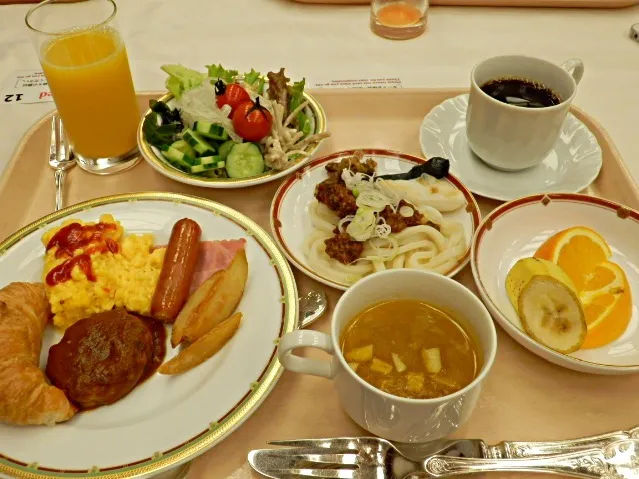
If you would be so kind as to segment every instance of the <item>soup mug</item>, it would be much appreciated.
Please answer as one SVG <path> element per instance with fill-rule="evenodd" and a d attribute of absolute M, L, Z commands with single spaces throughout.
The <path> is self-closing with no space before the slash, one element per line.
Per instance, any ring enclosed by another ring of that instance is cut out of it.
<path fill-rule="evenodd" d="M 453 432 L 468 419 L 474 409 L 484 381 L 494 361 L 497 344 L 495 327 L 488 312 L 482 303 L 472 292 L 456 281 L 441 275 L 424 271 L 407 269 L 396 269 L 373 274 L 359 281 L 342 296 L 334 310 L 331 326 L 331 335 L 311 330 L 301 330 L 289 333 L 281 338 L 278 353 L 281 364 L 290 371 L 318 376 L 333 380 L 342 406 L 350 417 L 360 426 L 378 436 L 394 441 L 412 443 L 425 442 L 445 437 Z M 470 384 L 455 393 L 443 397 L 431 399 L 412 399 L 395 396 L 378 389 L 358 376 L 347 363 L 341 351 L 340 340 L 343 331 L 356 315 L 369 307 L 383 300 L 408 299 L 418 300 L 451 312 L 472 338 L 478 348 L 478 374 Z M 332 355 L 330 362 L 296 356 L 291 352 L 302 347 L 318 348 Z"/>

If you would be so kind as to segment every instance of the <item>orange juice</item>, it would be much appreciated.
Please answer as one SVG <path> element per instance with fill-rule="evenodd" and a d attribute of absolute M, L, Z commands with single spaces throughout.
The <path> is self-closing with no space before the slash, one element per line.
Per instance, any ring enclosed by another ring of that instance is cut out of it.
<path fill-rule="evenodd" d="M 388 4 L 380 8 L 377 12 L 377 21 L 383 25 L 394 27 L 401 27 L 413 25 L 419 23 L 422 19 L 422 14 L 419 9 L 412 5 L 402 2 L 398 2 Z"/>
<path fill-rule="evenodd" d="M 44 44 L 41 53 L 41 63 L 56 105 L 71 143 L 77 153 L 87 158 L 104 158 L 120 156 L 136 148 L 136 132 L 140 116 L 132 80 L 125 46 L 117 30 L 108 26 L 70 31 Z"/>

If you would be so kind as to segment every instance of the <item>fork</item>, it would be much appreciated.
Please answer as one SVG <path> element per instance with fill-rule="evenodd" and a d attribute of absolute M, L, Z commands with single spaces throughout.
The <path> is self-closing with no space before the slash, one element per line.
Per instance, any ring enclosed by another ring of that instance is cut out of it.
<path fill-rule="evenodd" d="M 422 444 L 393 444 L 383 439 L 372 437 L 361 437 L 322 439 L 308 439 L 272 441 L 268 444 L 289 447 L 285 449 L 275 449 L 251 451 L 248 458 L 252 467 L 262 474 L 266 471 L 285 471 L 289 475 L 267 476 L 276 478 L 293 477 L 301 471 L 309 477 L 366 478 L 406 477 L 415 472 L 424 471 L 425 460 L 431 457 L 450 458 L 456 457 L 478 459 L 533 459 L 541 456 L 562 453 L 570 453 L 579 454 L 587 450 L 604 447 L 616 441 L 639 437 L 639 426 L 627 431 L 617 431 L 589 437 L 560 441 L 536 442 L 504 442 L 490 446 L 478 439 L 443 440 Z"/>
<path fill-rule="evenodd" d="M 49 164 L 54 170 L 54 174 L 56 190 L 55 212 L 59 210 L 63 207 L 63 194 L 66 171 L 74 166 L 76 162 L 71 151 L 66 142 L 62 123 L 58 114 L 55 112 L 52 118 L 50 147 L 49 158 Z"/>
<path fill-rule="evenodd" d="M 389 461 L 389 451 L 378 447 L 368 450 L 361 450 L 350 453 L 331 451 L 327 454 L 322 454 L 320 449 L 265 450 L 253 451 L 249 454 L 249 462 L 254 469 L 267 477 L 274 479 L 285 479 L 302 476 L 307 477 L 349 479 L 406 479 L 415 473 L 428 478 L 440 478 L 459 475 L 504 471 L 537 472 L 567 475 L 577 477 L 599 479 L 636 479 L 639 475 L 639 439 L 627 439 L 606 444 L 605 447 L 553 455 L 531 457 L 516 459 L 481 459 L 432 455 L 419 462 L 408 461 L 400 456 L 395 458 L 407 462 L 399 467 L 395 461 Z"/>

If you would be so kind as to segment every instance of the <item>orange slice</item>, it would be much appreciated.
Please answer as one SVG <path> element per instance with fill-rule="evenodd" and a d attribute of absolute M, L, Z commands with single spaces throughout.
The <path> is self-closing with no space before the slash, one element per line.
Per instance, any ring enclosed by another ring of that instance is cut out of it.
<path fill-rule="evenodd" d="M 588 330 L 582 348 L 587 349 L 601 347 L 619 338 L 627 328 L 632 315 L 632 296 L 629 284 L 623 269 L 616 264 L 609 261 L 605 261 L 595 267 L 587 277 L 587 281 L 579 294 L 583 307 Z"/>
<path fill-rule="evenodd" d="M 577 290 L 581 291 L 589 279 L 590 275 L 598 265 L 610 258 L 612 252 L 603 238 L 595 230 L 580 226 L 567 229 L 553 235 L 540 246 L 534 256 L 541 259 L 545 259 L 554 263 L 561 267 L 573 281 Z"/>

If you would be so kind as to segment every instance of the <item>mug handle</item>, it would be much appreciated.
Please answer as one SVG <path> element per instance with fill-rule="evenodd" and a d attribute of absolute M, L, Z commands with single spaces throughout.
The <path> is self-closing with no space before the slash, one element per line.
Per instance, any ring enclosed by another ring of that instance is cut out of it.
<path fill-rule="evenodd" d="M 298 330 L 285 335 L 280 339 L 278 351 L 278 359 L 285 369 L 295 372 L 322 377 L 330 379 L 334 377 L 336 372 L 332 361 L 323 361 L 307 358 L 303 358 L 292 353 L 295 349 L 305 347 L 311 347 L 320 349 L 332 355 L 334 350 L 330 336 L 321 332 L 310 330 Z"/>
<path fill-rule="evenodd" d="M 568 72 L 573 78 L 576 84 L 579 84 L 583 76 L 584 72 L 584 65 L 582 60 L 578 58 L 574 58 L 568 60 L 561 64 L 561 68 Z"/>

